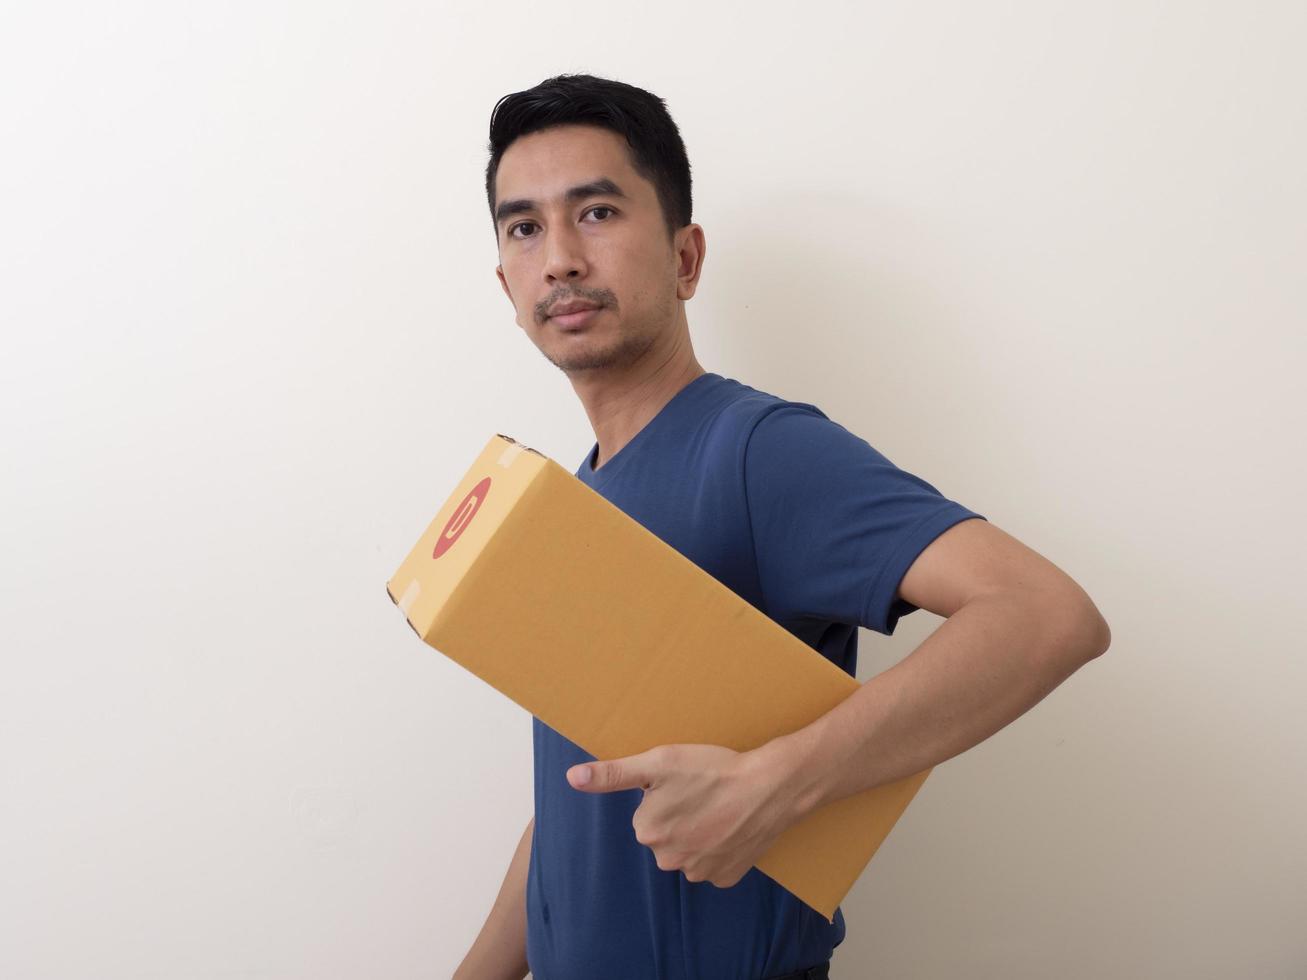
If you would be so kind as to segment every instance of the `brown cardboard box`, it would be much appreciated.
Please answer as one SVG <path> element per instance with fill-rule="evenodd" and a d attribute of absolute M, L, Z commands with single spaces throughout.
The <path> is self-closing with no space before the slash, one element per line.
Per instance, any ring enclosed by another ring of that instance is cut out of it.
<path fill-rule="evenodd" d="M 811 723 L 858 689 L 857 681 L 553 461 L 503 435 L 494 436 L 386 586 L 417 635 L 600 760 L 634 755 L 664 743 L 706 743 L 746 751 Z M 756 867 L 831 921 L 837 907 L 931 771 L 829 803 L 788 828 L 759 860 Z"/>

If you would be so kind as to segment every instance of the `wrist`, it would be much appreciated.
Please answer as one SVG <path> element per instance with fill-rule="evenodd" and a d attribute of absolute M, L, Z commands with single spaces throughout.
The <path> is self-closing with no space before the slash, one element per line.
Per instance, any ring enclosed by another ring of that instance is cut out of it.
<path fill-rule="evenodd" d="M 773 739 L 748 753 L 755 778 L 762 780 L 769 789 L 773 806 L 778 810 L 786 826 L 803 819 L 821 804 L 820 778 L 811 758 L 810 740 L 802 738 L 798 733 L 790 733 Z"/>

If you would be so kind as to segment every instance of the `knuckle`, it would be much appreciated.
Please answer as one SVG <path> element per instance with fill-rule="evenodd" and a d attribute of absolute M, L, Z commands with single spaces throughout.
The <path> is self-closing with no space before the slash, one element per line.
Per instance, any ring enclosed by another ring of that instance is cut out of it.
<path fill-rule="evenodd" d="M 665 836 L 646 828 L 636 830 L 636 839 L 640 843 L 650 847 L 657 847 L 665 843 Z"/>
<path fill-rule="evenodd" d="M 714 879 L 714 884 L 721 888 L 728 888 L 733 886 L 739 881 L 739 877 L 735 875 L 724 875 Z"/>
<path fill-rule="evenodd" d="M 640 843 L 649 846 L 654 846 L 662 843 L 660 836 L 649 827 L 648 823 L 637 819 L 633 819 L 633 826 L 636 840 Z"/>

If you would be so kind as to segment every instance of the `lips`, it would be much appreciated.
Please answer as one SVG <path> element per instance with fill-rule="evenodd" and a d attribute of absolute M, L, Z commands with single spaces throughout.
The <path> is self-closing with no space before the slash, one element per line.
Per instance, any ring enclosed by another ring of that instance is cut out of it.
<path fill-rule="evenodd" d="M 549 322 L 562 329 L 567 330 L 579 329 L 584 325 L 590 323 L 602 309 L 598 307 L 585 307 L 571 313 L 559 313 L 551 317 Z"/>
<path fill-rule="evenodd" d="M 569 303 L 559 305 L 549 312 L 549 317 L 556 317 L 565 315 L 599 308 L 596 304 L 588 303 Z"/>

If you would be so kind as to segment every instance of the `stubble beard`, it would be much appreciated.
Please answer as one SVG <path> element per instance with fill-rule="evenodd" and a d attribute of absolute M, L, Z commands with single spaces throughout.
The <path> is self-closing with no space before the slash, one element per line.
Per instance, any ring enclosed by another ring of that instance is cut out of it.
<path fill-rule="evenodd" d="M 558 355 L 546 348 L 542 348 L 543 355 L 563 372 L 569 374 L 600 370 L 623 370 L 638 362 L 652 347 L 656 339 L 655 335 L 622 334 L 611 344 L 588 343 L 584 340 L 573 349 L 562 355 Z"/>
<path fill-rule="evenodd" d="M 665 294 L 661 309 L 656 311 L 655 322 L 664 324 L 662 328 L 619 330 L 615 340 L 607 345 L 590 337 L 564 338 L 558 347 L 570 347 L 569 340 L 578 339 L 582 341 L 562 355 L 550 350 L 548 345 L 540 345 L 541 353 L 552 363 L 566 374 L 605 370 L 622 371 L 639 362 L 656 345 L 661 330 L 669 330 L 678 310 L 675 291 Z M 546 331 L 555 329 L 552 325 L 546 324 Z M 611 313 L 614 307 L 605 308 Z"/>

